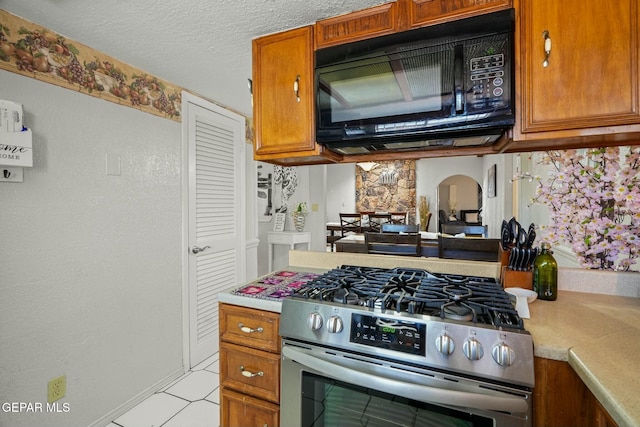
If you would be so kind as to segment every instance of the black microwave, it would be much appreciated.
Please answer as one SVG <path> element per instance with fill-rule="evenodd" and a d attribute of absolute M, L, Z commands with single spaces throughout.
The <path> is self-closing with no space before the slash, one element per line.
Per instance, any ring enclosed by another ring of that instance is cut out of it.
<path fill-rule="evenodd" d="M 513 8 L 503 11 L 359 42 L 321 49 L 316 52 L 315 86 L 316 106 L 316 141 L 331 150 L 343 154 L 365 154 L 380 151 L 394 151 L 489 145 L 499 139 L 514 123 Z"/>

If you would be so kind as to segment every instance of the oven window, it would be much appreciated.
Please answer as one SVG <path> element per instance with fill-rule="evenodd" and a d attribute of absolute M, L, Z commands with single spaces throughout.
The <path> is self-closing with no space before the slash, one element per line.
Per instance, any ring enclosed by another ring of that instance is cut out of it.
<path fill-rule="evenodd" d="M 492 419 L 452 409 L 416 401 L 330 379 L 303 371 L 302 398 L 302 427 L 349 427 L 353 426 L 380 427 L 402 426 L 417 427 L 491 427 L 495 424 Z"/>

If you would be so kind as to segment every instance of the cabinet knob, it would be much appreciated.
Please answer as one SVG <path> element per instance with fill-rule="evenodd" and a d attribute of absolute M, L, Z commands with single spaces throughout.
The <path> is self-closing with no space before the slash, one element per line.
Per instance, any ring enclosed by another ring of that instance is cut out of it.
<path fill-rule="evenodd" d="M 261 327 L 259 327 L 255 329 L 245 326 L 243 323 L 238 323 L 238 326 L 242 332 L 247 333 L 256 333 L 254 332 L 262 333 L 264 329 Z"/>
<path fill-rule="evenodd" d="M 543 62 L 543 67 L 546 67 L 545 68 L 549 66 L 549 59 L 551 52 L 552 44 L 549 32 L 546 29 L 542 34 L 544 40 L 544 44 L 545 58 Z"/>
<path fill-rule="evenodd" d="M 248 378 L 257 377 L 255 376 L 260 376 L 260 377 L 264 376 L 264 372 L 262 371 L 256 372 L 258 373 L 253 373 L 244 369 L 244 366 L 240 366 L 240 368 L 242 375 Z"/>
<path fill-rule="evenodd" d="M 296 97 L 297 102 L 300 102 L 301 100 L 300 96 L 299 98 L 300 80 L 300 75 L 297 75 L 296 79 L 295 79 L 293 87 L 294 93 Z"/>

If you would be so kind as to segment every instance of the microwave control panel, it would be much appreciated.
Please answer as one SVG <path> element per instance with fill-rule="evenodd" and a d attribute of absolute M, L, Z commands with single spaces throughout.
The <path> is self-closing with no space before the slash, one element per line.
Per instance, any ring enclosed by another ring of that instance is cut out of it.
<path fill-rule="evenodd" d="M 508 87 L 508 76 L 505 76 L 506 63 L 505 56 L 502 52 L 494 54 L 470 59 L 468 66 L 469 76 L 467 92 L 467 113 L 476 113 L 509 107 L 510 99 L 510 91 Z"/>

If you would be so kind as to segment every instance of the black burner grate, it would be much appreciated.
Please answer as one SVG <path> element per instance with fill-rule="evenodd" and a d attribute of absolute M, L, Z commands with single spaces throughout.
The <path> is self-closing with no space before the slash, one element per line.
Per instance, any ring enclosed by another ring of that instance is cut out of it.
<path fill-rule="evenodd" d="M 490 278 L 432 273 L 424 270 L 404 268 L 387 269 L 371 267 L 350 266 L 346 265 L 332 270 L 316 278 L 294 293 L 292 297 L 318 300 L 394 311 L 435 316 L 456 320 L 487 324 L 502 327 L 524 329 L 522 320 L 518 315 L 509 296 L 495 280 Z"/>

